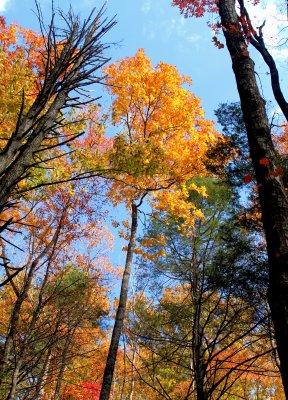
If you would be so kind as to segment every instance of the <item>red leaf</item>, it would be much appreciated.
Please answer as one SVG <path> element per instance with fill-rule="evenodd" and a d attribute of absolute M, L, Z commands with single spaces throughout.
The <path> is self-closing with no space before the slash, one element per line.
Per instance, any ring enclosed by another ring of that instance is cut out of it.
<path fill-rule="evenodd" d="M 280 176 L 282 176 L 284 172 L 284 171 L 282 167 L 280 167 L 276 168 L 274 171 L 270 171 L 269 173 L 270 175 L 275 177 Z"/>
<path fill-rule="evenodd" d="M 249 184 L 252 180 L 252 176 L 249 174 L 250 175 L 245 175 L 243 178 L 245 184 Z"/>
<path fill-rule="evenodd" d="M 265 158 L 261 158 L 259 161 L 259 164 L 265 166 L 269 165 L 269 160 L 268 159 L 264 157 Z"/>

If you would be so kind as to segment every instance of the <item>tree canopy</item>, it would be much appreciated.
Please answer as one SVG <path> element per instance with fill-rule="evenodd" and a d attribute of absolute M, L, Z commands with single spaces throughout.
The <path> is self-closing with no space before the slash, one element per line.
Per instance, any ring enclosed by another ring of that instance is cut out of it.
<path fill-rule="evenodd" d="M 258 86 L 250 45 L 260 54 L 270 71 L 272 92 L 285 120 L 288 116 L 286 101 L 282 92 L 277 67 L 263 36 L 264 26 L 254 28 L 244 1 L 221 0 L 183 1 L 173 0 L 171 5 L 179 8 L 185 18 L 217 15 L 217 21 L 209 25 L 215 32 L 212 41 L 220 50 L 227 46 L 241 102 L 221 104 L 215 111 L 215 122 L 206 118 L 199 98 L 191 90 L 191 77 L 181 74 L 175 66 L 162 61 L 154 65 L 142 47 L 134 54 L 110 63 L 106 38 L 116 20 L 106 17 L 107 9 L 94 10 L 83 20 L 70 9 L 66 12 L 52 8 L 52 18 L 47 24 L 39 3 L 35 3 L 40 33 L 0 20 L 0 220 L 0 257 L 1 265 L 0 300 L 0 397 L 6 400 L 99 400 L 157 400 L 284 399 L 288 397 L 287 216 L 287 122 L 274 129 Z M 124 247 L 116 252 L 120 265 L 115 265 L 112 240 Z M 219 33 L 222 28 L 225 46 Z"/>

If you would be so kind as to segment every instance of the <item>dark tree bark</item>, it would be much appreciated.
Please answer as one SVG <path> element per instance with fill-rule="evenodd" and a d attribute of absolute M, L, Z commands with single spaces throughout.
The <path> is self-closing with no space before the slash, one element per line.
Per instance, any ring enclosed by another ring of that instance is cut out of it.
<path fill-rule="evenodd" d="M 136 238 L 138 219 L 138 210 L 137 205 L 133 202 L 131 206 L 132 213 L 131 218 L 131 224 L 130 237 L 127 250 L 125 266 L 122 281 L 119 302 L 115 319 L 109 350 L 106 363 L 100 396 L 100 400 L 109 400 L 113 378 L 116 360 L 120 338 L 123 328 L 128 294 L 130 274 L 136 242 Z"/>
<path fill-rule="evenodd" d="M 282 91 L 280 83 L 279 74 L 275 61 L 270 53 L 267 48 L 263 36 L 263 29 L 265 25 L 265 20 L 262 26 L 259 27 L 259 33 L 257 33 L 253 26 L 246 8 L 244 4 L 244 0 L 239 0 L 240 7 L 240 11 L 243 23 L 242 24 L 242 28 L 245 34 L 249 39 L 250 43 L 254 46 L 261 55 L 262 56 L 270 71 L 271 85 L 275 99 L 277 102 L 287 121 L 288 121 L 288 104 L 286 100 Z"/>
<path fill-rule="evenodd" d="M 241 102 L 241 106 L 246 127 L 251 156 L 257 180 L 264 229 L 266 238 L 269 263 L 269 287 L 268 300 L 270 305 L 272 318 L 274 324 L 278 353 L 280 361 L 280 368 L 286 396 L 288 399 L 288 202 L 281 174 L 272 173 L 279 170 L 280 166 L 279 160 L 271 139 L 271 134 L 265 108 L 265 103 L 260 94 L 257 84 L 253 61 L 249 55 L 242 28 L 239 23 L 234 0 L 218 0 L 219 12 L 227 46 L 231 57 L 233 69 Z"/>

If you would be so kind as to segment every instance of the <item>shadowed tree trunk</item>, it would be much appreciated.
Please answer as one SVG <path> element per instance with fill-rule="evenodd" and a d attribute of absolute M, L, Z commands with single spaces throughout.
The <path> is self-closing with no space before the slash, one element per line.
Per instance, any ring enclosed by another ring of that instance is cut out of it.
<path fill-rule="evenodd" d="M 274 172 L 280 170 L 279 160 L 271 139 L 271 134 L 265 108 L 265 103 L 260 94 L 257 84 L 253 61 L 249 55 L 242 30 L 239 24 L 234 0 L 220 0 L 218 4 L 224 34 L 232 62 L 232 66 L 236 80 L 249 142 L 250 152 L 257 180 L 263 223 L 267 244 L 269 264 L 269 287 L 268 300 L 270 305 L 272 318 L 275 329 L 275 334 L 280 362 L 280 368 L 286 396 L 288 399 L 288 203 L 282 176 Z"/>

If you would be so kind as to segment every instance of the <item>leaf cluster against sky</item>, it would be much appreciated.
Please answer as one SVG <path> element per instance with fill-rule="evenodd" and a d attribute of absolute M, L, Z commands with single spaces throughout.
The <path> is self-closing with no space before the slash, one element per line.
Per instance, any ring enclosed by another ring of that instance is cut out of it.
<path fill-rule="evenodd" d="M 213 118 L 214 111 L 221 102 L 239 101 L 230 61 L 227 52 L 214 47 L 212 41 L 213 32 L 206 24 L 204 20 L 188 20 L 179 14 L 177 7 L 171 7 L 171 0 L 139 0 L 135 1 L 127 0 L 107 0 L 106 5 L 109 17 L 115 15 L 118 22 L 106 38 L 107 42 L 116 43 L 109 51 L 113 61 L 134 55 L 139 48 L 144 48 L 153 65 L 163 62 L 175 65 L 180 74 L 185 74 L 192 78 L 192 92 L 201 99 L 206 118 Z M 39 29 L 37 19 L 33 11 L 35 7 L 35 0 L 0 0 L 0 10 L 9 23 L 16 21 L 21 26 L 35 30 Z M 105 2 L 101 0 L 84 0 L 80 2 L 75 0 L 54 0 L 54 6 L 67 10 L 70 4 L 76 13 L 83 17 L 87 16 L 93 7 L 99 8 Z M 267 0 L 263 2 L 265 11 L 257 11 L 257 16 L 264 18 L 272 14 L 275 1 Z M 266 85 L 269 89 L 269 81 L 265 67 L 257 68 L 258 77 L 266 94 Z M 43 10 L 43 14 L 48 22 L 51 11 L 51 0 L 40 0 L 39 2 Z M 278 19 L 272 18 L 273 30 L 266 24 L 271 34 L 276 32 L 280 23 Z M 100 100 L 104 107 L 110 105 L 110 99 L 104 97 Z M 285 68 L 280 66 L 280 73 L 284 79 Z M 286 50 L 277 48 L 278 55 L 284 54 Z M 95 92 L 95 97 L 105 92 L 99 93 L 99 86 Z M 213 16 L 209 16 L 211 22 L 213 22 Z M 218 39 L 223 39 L 221 34 Z"/>
<path fill-rule="evenodd" d="M 228 56 L 225 50 L 219 50 L 212 45 L 213 31 L 205 25 L 204 20 L 187 20 L 180 16 L 177 7 L 171 7 L 171 0 L 139 0 L 135 1 L 127 0 L 107 0 L 106 5 L 109 16 L 117 15 L 118 24 L 110 33 L 106 39 L 118 44 L 110 50 L 112 60 L 134 55 L 139 48 L 144 48 L 146 53 L 151 59 L 154 65 L 162 61 L 176 66 L 179 72 L 191 76 L 193 83 L 192 91 L 202 99 L 204 110 L 208 114 L 208 118 L 212 118 L 213 112 L 219 103 L 238 100 L 235 83 Z M 34 0 L 0 0 L 0 8 L 8 23 L 16 21 L 21 25 L 30 29 L 38 29 L 37 21 L 33 11 L 35 7 Z M 264 0 L 262 9 L 253 10 L 251 16 L 257 15 L 256 27 L 266 19 L 266 31 L 269 32 L 268 42 L 277 46 L 274 35 L 282 28 L 287 27 L 287 21 L 280 17 L 281 3 L 283 3 L 283 12 L 285 13 L 286 1 L 277 1 L 278 13 L 275 13 L 276 0 Z M 55 7 L 68 8 L 70 4 L 76 13 L 80 13 L 83 17 L 87 15 L 93 7 L 99 8 L 105 2 L 101 0 L 84 0 L 80 2 L 75 0 L 54 0 Z M 256 70 L 263 86 L 266 86 L 267 76 L 265 67 L 261 67 Z M 44 11 L 44 15 L 48 17 L 51 6 L 51 0 L 39 0 Z M 287 47 L 275 47 L 274 52 L 278 59 L 285 57 L 287 53 Z M 285 80 L 285 67 L 283 63 L 280 67 L 280 73 Z M 208 22 L 215 22 L 213 14 Z"/>

